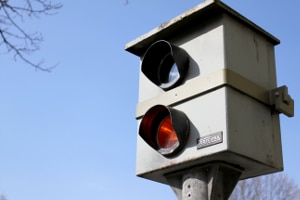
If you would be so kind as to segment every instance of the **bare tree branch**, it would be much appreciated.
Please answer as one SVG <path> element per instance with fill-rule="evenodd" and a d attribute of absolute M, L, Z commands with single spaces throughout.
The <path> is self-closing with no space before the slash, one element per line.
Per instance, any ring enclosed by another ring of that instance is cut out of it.
<path fill-rule="evenodd" d="M 299 188 L 292 179 L 288 178 L 286 174 L 280 173 L 268 175 L 240 181 L 231 195 L 230 200 L 289 200 L 288 197 L 294 194 L 299 190 Z"/>
<path fill-rule="evenodd" d="M 43 39 L 42 35 L 38 32 L 32 33 L 28 33 L 20 24 L 24 22 L 24 18 L 29 18 L 33 17 L 38 18 L 42 15 L 49 15 L 56 14 L 56 11 L 62 7 L 62 4 L 54 4 L 49 0 L 21 0 L 17 1 L 9 0 L 0 0 L 0 47 L 3 46 L 4 48 L 4 52 L 13 54 L 15 60 L 19 58 L 27 64 L 39 70 L 46 71 L 50 72 L 55 66 L 49 67 L 44 67 L 42 61 L 36 63 L 30 60 L 27 56 L 31 53 L 39 50 L 39 46 Z M 21 7 L 21 2 L 23 4 Z"/>

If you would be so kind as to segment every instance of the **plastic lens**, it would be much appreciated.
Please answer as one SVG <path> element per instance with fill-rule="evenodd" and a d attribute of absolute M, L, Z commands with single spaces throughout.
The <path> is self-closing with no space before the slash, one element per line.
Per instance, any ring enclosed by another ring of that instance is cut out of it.
<path fill-rule="evenodd" d="M 177 65 L 175 63 L 173 58 L 171 54 L 167 54 L 162 60 L 159 67 L 160 68 L 159 73 L 159 77 L 161 84 L 160 86 L 164 88 L 174 84 L 177 82 L 180 77 L 180 76 Z"/>
<path fill-rule="evenodd" d="M 163 119 L 159 127 L 158 126 L 157 138 L 157 142 L 159 147 L 162 148 L 170 148 L 174 146 L 178 141 L 178 138 L 174 129 L 172 125 L 171 118 L 172 117 L 168 116 L 164 119 Z"/>

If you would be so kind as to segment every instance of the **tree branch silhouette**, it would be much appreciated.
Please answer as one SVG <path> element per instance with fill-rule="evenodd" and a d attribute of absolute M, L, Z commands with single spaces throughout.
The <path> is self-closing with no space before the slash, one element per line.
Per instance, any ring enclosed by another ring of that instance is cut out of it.
<path fill-rule="evenodd" d="M 44 66 L 42 61 L 36 63 L 32 61 L 28 58 L 28 54 L 39 50 L 39 46 L 43 39 L 42 34 L 37 32 L 33 33 L 28 33 L 21 25 L 26 17 L 29 18 L 33 17 L 38 18 L 42 15 L 52 15 L 57 13 L 55 12 L 63 6 L 59 3 L 54 4 L 49 0 L 21 0 L 17 1 L 9 0 L 0 0 L 0 47 L 4 47 L 2 51 L 13 54 L 14 59 L 16 60 L 19 58 L 27 64 L 37 69 L 42 71 L 46 71 L 50 72 L 55 66 L 48 67 Z"/>

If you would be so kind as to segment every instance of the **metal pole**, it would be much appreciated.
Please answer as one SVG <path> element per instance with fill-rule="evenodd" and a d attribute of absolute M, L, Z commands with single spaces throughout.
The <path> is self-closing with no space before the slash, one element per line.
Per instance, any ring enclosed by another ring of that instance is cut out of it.
<path fill-rule="evenodd" d="M 184 170 L 166 175 L 166 179 L 176 195 L 178 200 L 227 200 L 230 196 L 230 195 L 238 181 L 244 169 L 237 168 L 228 164 L 222 163 L 212 163 L 205 165 L 197 167 Z"/>
<path fill-rule="evenodd" d="M 203 170 L 198 172 L 193 172 L 186 174 L 183 176 L 182 195 L 182 200 L 208 200 L 208 185 L 207 172 Z"/>

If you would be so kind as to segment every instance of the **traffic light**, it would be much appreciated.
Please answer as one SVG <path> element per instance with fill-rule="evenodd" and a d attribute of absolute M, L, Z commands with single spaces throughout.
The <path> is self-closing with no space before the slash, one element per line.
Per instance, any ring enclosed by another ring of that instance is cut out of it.
<path fill-rule="evenodd" d="M 279 117 L 280 112 L 290 117 L 294 115 L 294 101 L 288 94 L 287 87 L 277 87 L 274 48 L 280 41 L 276 38 L 218 0 L 208 0 L 201 4 L 127 44 L 126 50 L 140 57 L 139 97 L 136 109 L 137 129 L 137 154 L 136 171 L 137 175 L 160 183 L 169 184 L 169 178 L 186 171 L 216 162 L 228 164 L 242 171 L 241 179 L 262 175 L 283 170 L 283 164 Z"/>
<path fill-rule="evenodd" d="M 173 156 L 180 152 L 184 147 L 188 138 L 189 132 L 189 121 L 186 115 L 180 111 L 164 105 L 156 105 L 147 111 L 142 120 L 139 129 L 139 134 L 147 144 L 164 156 L 169 157 Z M 179 85 L 184 79 L 189 67 L 189 57 L 185 50 L 170 43 L 164 40 L 159 40 L 150 45 L 150 46 L 146 51 L 141 62 L 141 71 L 151 82 L 164 90 L 169 90 Z"/>
<path fill-rule="evenodd" d="M 147 50 L 142 60 L 141 69 L 145 76 L 155 84 L 161 88 L 165 90 L 171 89 L 180 83 L 184 78 L 187 72 L 189 65 L 189 61 L 188 54 L 182 49 L 163 40 L 161 40 L 152 44 Z"/>
<path fill-rule="evenodd" d="M 187 117 L 184 113 L 180 111 L 166 106 L 160 105 L 156 105 L 146 112 L 142 120 L 139 129 L 139 134 L 149 146 L 156 150 L 161 154 L 166 157 L 170 157 L 175 155 L 181 151 L 184 148 L 189 135 L 189 121 Z"/>

